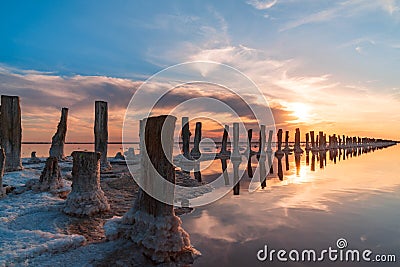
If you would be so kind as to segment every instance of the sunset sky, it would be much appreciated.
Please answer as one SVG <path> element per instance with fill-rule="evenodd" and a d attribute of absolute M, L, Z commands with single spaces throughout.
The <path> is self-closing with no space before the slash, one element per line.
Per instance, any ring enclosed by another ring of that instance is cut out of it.
<path fill-rule="evenodd" d="M 292 130 L 299 126 L 303 132 L 310 130 L 322 130 L 331 133 L 400 139 L 400 0 L 339 0 L 329 1 L 308 0 L 174 1 L 8 1 L 0 8 L 0 94 L 20 95 L 23 125 L 23 141 L 50 141 L 59 120 L 61 107 L 70 107 L 67 141 L 93 141 L 94 100 L 105 100 L 109 102 L 109 141 L 120 141 L 122 124 L 126 108 L 135 91 L 147 78 L 169 66 L 188 61 L 199 60 L 220 62 L 236 68 L 254 81 L 263 93 L 273 111 L 277 128 Z M 183 89 L 179 96 L 183 99 L 189 98 Z"/>

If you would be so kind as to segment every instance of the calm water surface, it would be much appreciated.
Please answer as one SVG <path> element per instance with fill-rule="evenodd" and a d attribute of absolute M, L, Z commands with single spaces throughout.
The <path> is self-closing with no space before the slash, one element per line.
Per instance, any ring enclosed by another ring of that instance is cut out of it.
<path fill-rule="evenodd" d="M 190 234 L 192 243 L 204 255 L 195 262 L 194 266 L 368 266 L 400 266 L 400 166 L 399 162 L 400 146 L 393 146 L 382 150 L 343 159 L 343 154 L 333 162 L 327 152 L 327 162 L 321 165 L 315 156 L 315 166 L 312 162 L 311 152 L 308 160 L 305 152 L 296 162 L 294 155 L 288 155 L 287 161 L 282 158 L 283 178 L 282 182 L 277 175 L 278 164 L 275 157 L 273 165 L 274 174 L 268 175 L 265 188 L 249 194 L 248 185 L 250 180 L 246 174 L 240 182 L 240 195 L 233 195 L 232 191 L 218 201 L 200 208 L 196 208 L 193 213 L 182 217 L 184 229 Z M 375 254 L 396 254 L 397 263 L 327 262 L 321 263 L 297 262 L 278 263 L 275 257 L 274 262 L 259 262 L 256 253 L 266 245 L 271 249 L 285 249 L 289 251 L 293 249 L 315 249 L 319 251 L 331 247 L 336 250 L 336 241 L 340 238 L 346 238 L 349 249 L 370 249 Z M 216 173 L 221 173 L 221 166 L 216 160 L 202 175 L 203 180 L 213 180 Z M 252 167 L 256 167 L 257 160 L 254 155 Z M 246 168 L 246 162 L 239 167 Z"/>

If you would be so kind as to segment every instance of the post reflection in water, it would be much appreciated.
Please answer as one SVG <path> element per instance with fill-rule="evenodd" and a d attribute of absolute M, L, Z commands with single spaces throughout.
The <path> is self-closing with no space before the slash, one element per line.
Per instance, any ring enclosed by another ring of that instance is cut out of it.
<path fill-rule="evenodd" d="M 281 181 L 283 181 L 283 175 L 282 160 L 283 155 L 282 154 L 278 154 L 278 156 L 276 153 L 276 155 L 278 162 L 278 176 Z"/>
<path fill-rule="evenodd" d="M 272 157 L 272 152 L 267 152 L 268 162 L 268 166 L 270 167 L 269 172 L 269 174 L 273 174 L 274 173 L 272 159 L 273 155 Z"/>
<path fill-rule="evenodd" d="M 289 171 L 289 158 L 288 160 L 289 153 L 287 152 L 285 152 L 285 163 L 286 171 Z"/>
<path fill-rule="evenodd" d="M 258 164 L 260 169 L 259 168 L 260 178 L 261 187 L 263 190 L 266 186 L 267 173 L 265 164 L 266 160 L 266 157 L 264 156 L 260 156 L 258 160 Z M 270 159 L 269 160 L 270 162 Z"/>
<path fill-rule="evenodd" d="M 225 158 L 221 157 L 220 162 L 221 160 L 222 171 L 225 183 L 225 185 L 229 185 L 229 178 L 227 170 L 227 158 Z"/>
<path fill-rule="evenodd" d="M 308 150 L 306 150 L 306 166 L 309 166 L 309 159 L 310 161 L 309 156 L 310 151 Z"/>
<path fill-rule="evenodd" d="M 300 161 L 302 153 L 295 153 L 295 159 L 296 171 L 296 175 L 300 175 Z"/>
<path fill-rule="evenodd" d="M 239 195 L 240 189 L 239 171 L 239 167 L 241 162 L 241 159 L 234 159 L 230 162 L 232 162 L 233 168 L 233 180 L 234 186 L 233 191 L 234 195 Z"/>
<path fill-rule="evenodd" d="M 311 167 L 311 171 L 315 171 L 315 168 L 316 156 L 315 152 L 312 152 Z"/>
<path fill-rule="evenodd" d="M 251 163 L 252 157 L 254 155 L 250 154 L 249 154 L 248 158 L 247 167 L 248 176 L 250 179 L 254 177 L 253 176 L 252 161 Z"/>
<path fill-rule="evenodd" d="M 202 178 L 200 168 L 200 161 L 198 161 L 196 160 L 194 164 L 194 175 L 195 179 L 199 182 L 202 182 Z"/>

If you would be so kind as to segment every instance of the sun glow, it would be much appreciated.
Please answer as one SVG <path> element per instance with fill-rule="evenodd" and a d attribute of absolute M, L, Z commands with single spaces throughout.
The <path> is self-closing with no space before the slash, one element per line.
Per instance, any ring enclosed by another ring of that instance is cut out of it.
<path fill-rule="evenodd" d="M 306 122 L 310 120 L 311 116 L 310 111 L 310 107 L 302 103 L 293 103 L 289 105 L 288 106 L 289 110 L 292 111 L 292 115 L 296 117 L 297 117 L 297 122 Z"/>

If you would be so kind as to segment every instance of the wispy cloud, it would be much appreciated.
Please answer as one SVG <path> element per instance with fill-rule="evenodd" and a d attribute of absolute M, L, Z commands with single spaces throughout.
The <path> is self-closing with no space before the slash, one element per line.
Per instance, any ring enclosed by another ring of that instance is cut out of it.
<path fill-rule="evenodd" d="M 293 29 L 307 24 L 330 21 L 336 18 L 343 17 L 350 17 L 354 16 L 373 10 L 381 10 L 393 17 L 399 18 L 400 13 L 400 9 L 398 3 L 394 0 L 378 0 L 374 1 L 364 0 L 345 0 L 347 1 L 337 2 L 333 7 L 307 15 L 302 16 L 301 18 L 290 21 L 283 26 L 279 31 L 285 31 Z"/>
<path fill-rule="evenodd" d="M 269 1 L 251 0 L 246 2 L 248 3 L 248 4 L 259 10 L 264 10 L 272 8 L 273 6 L 277 4 L 278 1 L 277 0 Z"/>

